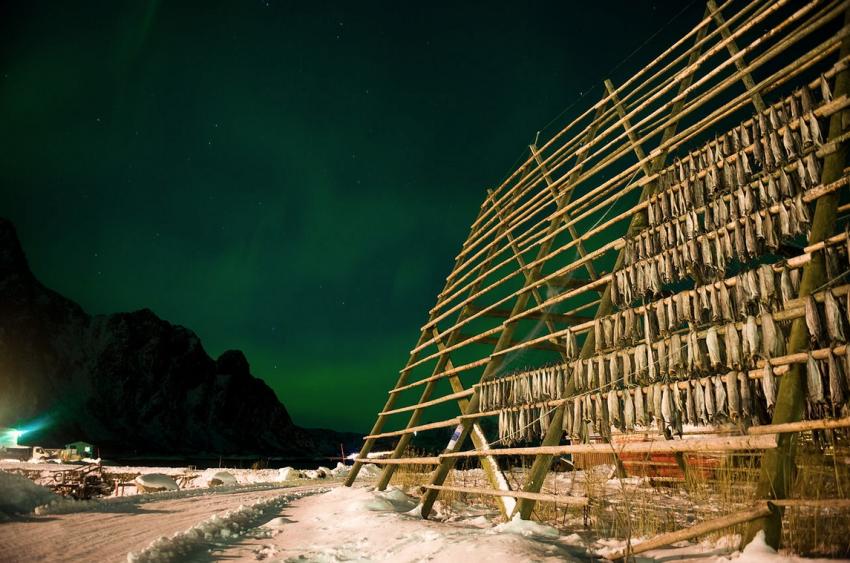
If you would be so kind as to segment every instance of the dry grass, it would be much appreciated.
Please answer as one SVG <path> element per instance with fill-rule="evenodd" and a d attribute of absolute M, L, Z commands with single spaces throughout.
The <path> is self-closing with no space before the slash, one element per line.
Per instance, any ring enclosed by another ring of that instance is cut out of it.
<path fill-rule="evenodd" d="M 756 500 L 755 491 L 759 478 L 761 453 L 742 453 L 717 456 L 711 469 L 706 469 L 706 456 L 685 458 L 688 467 L 703 467 L 689 471 L 687 479 L 671 477 L 678 470 L 672 463 L 662 462 L 655 466 L 652 461 L 629 465 L 630 478 L 616 479 L 611 464 L 593 465 L 610 458 L 575 460 L 585 469 L 562 473 L 549 473 L 542 492 L 553 494 L 578 494 L 588 496 L 592 502 L 588 509 L 545 502 L 536 503 L 532 518 L 557 527 L 566 532 L 589 532 L 598 537 L 636 538 L 653 536 L 751 507 Z M 823 446 L 824 441 L 813 442 L 810 435 L 804 435 L 798 447 L 797 466 L 791 497 L 805 499 L 850 498 L 850 447 L 842 435 Z M 801 555 L 850 557 L 850 509 L 786 508 L 783 519 L 783 547 Z M 440 494 L 440 511 L 450 516 L 460 504 L 490 509 L 497 515 L 498 505 L 495 497 L 445 491 Z M 419 494 L 419 486 L 426 482 L 433 466 L 399 466 L 391 483 L 413 494 Z M 482 471 L 469 471 L 478 465 L 471 459 L 451 473 L 445 484 L 466 487 L 488 487 Z M 520 465 L 505 472 L 512 489 L 522 488 L 530 462 L 526 460 Z M 716 537 L 744 532 L 744 525 L 716 533 Z M 659 471 L 667 473 L 667 477 L 654 477 Z"/>

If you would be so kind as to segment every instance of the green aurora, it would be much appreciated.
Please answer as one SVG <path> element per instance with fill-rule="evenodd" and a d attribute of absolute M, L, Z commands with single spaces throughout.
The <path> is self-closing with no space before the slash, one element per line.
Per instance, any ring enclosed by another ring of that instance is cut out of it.
<path fill-rule="evenodd" d="M 167 320 L 196 330 L 212 356 L 232 347 L 244 350 L 255 374 L 271 384 L 298 424 L 366 432 L 397 376 L 488 187 L 497 185 L 541 127 L 543 139 L 554 131 L 544 127 L 578 100 L 572 111 L 585 108 L 600 96 L 603 78 L 623 79 L 700 19 L 702 4 L 693 3 L 667 25 L 683 6 L 680 2 L 504 3 L 294 3 L 250 0 L 237 2 L 6 2 L 0 8 L 0 212 L 15 223 L 34 272 L 44 283 L 97 314 L 148 307 Z M 626 65 L 617 63 L 663 27 Z"/>

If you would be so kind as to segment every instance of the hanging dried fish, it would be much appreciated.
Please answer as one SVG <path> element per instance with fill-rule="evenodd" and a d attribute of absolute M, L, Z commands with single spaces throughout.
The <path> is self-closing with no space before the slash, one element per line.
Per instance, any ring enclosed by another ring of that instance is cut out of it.
<path fill-rule="evenodd" d="M 617 391 L 613 389 L 607 393 L 607 407 L 610 424 L 622 430 L 623 419 L 620 410 L 620 404 Z"/>
<path fill-rule="evenodd" d="M 615 386 L 619 384 L 621 377 L 619 367 L 618 356 L 619 356 L 617 352 L 612 352 L 608 359 L 608 370 L 610 379 L 609 381 L 611 386 Z"/>
<path fill-rule="evenodd" d="M 788 210 L 786 207 L 784 202 L 778 202 L 779 214 L 779 226 L 780 236 L 783 238 L 791 237 L 793 234 L 791 226 L 791 221 Z"/>
<path fill-rule="evenodd" d="M 602 326 L 601 319 L 594 319 L 593 330 L 594 337 L 595 351 L 598 353 L 603 349 L 604 343 L 603 331 Z"/>
<path fill-rule="evenodd" d="M 779 116 L 775 107 L 774 106 L 770 106 L 767 113 L 770 124 L 771 129 L 775 130 L 779 129 L 782 125 L 782 120 L 780 120 Z"/>
<path fill-rule="evenodd" d="M 623 402 L 624 406 L 623 411 L 623 424 L 626 431 L 634 431 L 636 416 L 635 409 L 635 404 L 632 396 L 627 389 L 623 389 Z"/>
<path fill-rule="evenodd" d="M 566 358 L 570 360 L 574 359 L 577 355 L 578 351 L 576 339 L 574 334 L 571 329 L 568 328 L 565 337 L 565 354 Z"/>
<path fill-rule="evenodd" d="M 636 424 L 640 426 L 646 426 L 647 422 L 644 393 L 641 386 L 636 386 L 634 389 L 634 415 Z"/>
<path fill-rule="evenodd" d="M 744 148 L 750 145 L 751 141 L 748 129 L 742 121 L 738 129 L 740 135 L 741 147 Z"/>
<path fill-rule="evenodd" d="M 793 196 L 795 191 L 790 178 L 783 168 L 779 168 L 779 191 L 783 198 L 789 198 Z"/>
<path fill-rule="evenodd" d="M 670 359 L 669 361 L 671 369 L 681 372 L 685 367 L 682 359 L 681 350 L 681 338 L 678 333 L 674 333 L 670 338 L 669 353 Z"/>
<path fill-rule="evenodd" d="M 663 423 L 668 426 L 672 425 L 673 421 L 673 413 L 674 407 L 672 401 L 671 392 L 672 390 L 669 385 L 663 384 L 661 386 L 661 401 L 660 410 Z"/>
<path fill-rule="evenodd" d="M 663 422 L 664 420 L 663 411 L 664 393 L 667 386 L 661 383 L 656 383 L 653 388 L 653 416 L 659 429 L 663 429 Z"/>
<path fill-rule="evenodd" d="M 763 167 L 765 164 L 765 158 L 762 141 L 762 133 L 757 121 L 753 119 L 753 152 L 755 160 Z"/>
<path fill-rule="evenodd" d="M 596 373 L 598 380 L 598 388 L 603 389 L 609 384 L 609 380 L 607 376 L 607 363 L 604 356 L 600 356 L 596 358 Z"/>
<path fill-rule="evenodd" d="M 726 360 L 727 364 L 734 369 L 740 369 L 742 366 L 742 357 L 740 339 L 734 323 L 726 324 L 724 338 L 725 342 Z"/>
<path fill-rule="evenodd" d="M 800 89 L 801 107 L 803 113 L 807 113 L 812 111 L 814 105 L 811 92 L 809 89 L 808 85 L 804 84 Z"/>
<path fill-rule="evenodd" d="M 806 370 L 807 394 L 809 402 L 814 404 L 825 403 L 825 398 L 824 394 L 823 381 L 821 371 L 817 361 L 813 357 L 809 352 L 807 361 Z"/>
<path fill-rule="evenodd" d="M 600 392 L 594 395 L 595 411 L 595 422 L 597 431 L 606 436 L 610 430 L 610 424 L 606 404 Z"/>
<path fill-rule="evenodd" d="M 847 393 L 845 387 L 845 383 L 840 364 L 837 362 L 831 349 L 830 348 L 827 359 L 828 367 L 828 374 L 830 401 L 837 410 L 841 408 L 844 404 Z"/>
<path fill-rule="evenodd" d="M 785 152 L 789 158 L 794 158 L 798 154 L 793 141 L 791 134 L 791 130 L 789 126 L 786 126 L 782 137 L 782 141 Z"/>
<path fill-rule="evenodd" d="M 768 306 L 770 304 L 776 293 L 775 288 L 775 282 L 773 270 L 771 266 L 767 264 L 759 265 L 757 272 L 760 302 Z"/>
<path fill-rule="evenodd" d="M 767 312 L 761 314 L 761 330 L 763 350 L 763 354 L 765 358 L 779 357 L 785 355 L 785 339 L 783 334 L 777 327 L 771 314 Z"/>
<path fill-rule="evenodd" d="M 706 330 L 706 343 L 710 364 L 712 368 L 716 368 L 721 365 L 720 348 L 716 327 L 713 325 Z"/>
<path fill-rule="evenodd" d="M 767 410 L 772 414 L 775 403 L 775 393 L 776 389 L 773 368 L 769 361 L 765 361 L 765 365 L 762 371 L 761 385 L 763 394 L 765 398 Z"/>
<path fill-rule="evenodd" d="M 764 219 L 765 247 L 772 252 L 776 251 L 779 247 L 779 242 L 777 237 L 773 219 L 769 211 L 765 212 Z"/>
<path fill-rule="evenodd" d="M 740 222 L 735 220 L 733 230 L 736 256 L 740 262 L 746 262 L 747 256 L 743 232 Z"/>
<path fill-rule="evenodd" d="M 679 326 L 680 322 L 676 318 L 674 301 L 673 297 L 670 297 L 665 300 L 667 323 L 667 327 L 668 333 L 673 331 Z"/>
<path fill-rule="evenodd" d="M 635 375 L 638 380 L 645 377 L 647 368 L 646 363 L 646 354 L 645 350 L 646 346 L 645 344 L 640 344 L 634 348 L 634 360 Z"/>
<path fill-rule="evenodd" d="M 676 316 L 679 322 L 683 322 L 692 320 L 690 302 L 690 298 L 688 290 L 680 293 L 675 297 L 676 301 Z"/>
<path fill-rule="evenodd" d="M 661 334 L 667 334 L 667 310 L 664 304 L 664 300 L 660 301 L 656 301 L 653 305 L 653 309 L 655 309 L 655 320 L 658 325 L 658 329 Z"/>
<path fill-rule="evenodd" d="M 656 363 L 653 356 L 653 348 L 652 344 L 647 344 L 645 348 L 647 356 L 646 361 L 648 373 L 649 380 L 653 381 L 657 380 L 657 374 Z"/>
<path fill-rule="evenodd" d="M 723 378 L 725 381 L 725 386 L 729 409 L 729 415 L 732 421 L 736 421 L 741 414 L 741 399 L 738 388 L 738 381 L 735 372 L 730 372 Z"/>
<path fill-rule="evenodd" d="M 787 155 L 785 155 L 780 142 L 779 137 L 776 131 L 770 131 L 769 138 L 770 152 L 776 165 L 787 160 Z"/>
<path fill-rule="evenodd" d="M 747 303 L 752 304 L 758 303 L 761 299 L 759 279 L 755 271 L 753 270 L 747 270 L 743 275 L 744 286 Z"/>
<path fill-rule="evenodd" d="M 746 216 L 744 222 L 744 238 L 747 255 L 751 260 L 759 255 L 758 244 L 753 224 L 749 216 Z"/>
<path fill-rule="evenodd" d="M 750 417 L 753 413 L 753 409 L 752 396 L 750 388 L 750 381 L 746 372 L 740 372 L 737 376 L 737 380 L 740 392 L 740 408 L 741 416 L 746 419 Z"/>
<path fill-rule="evenodd" d="M 828 81 L 825 76 L 821 73 L 819 86 L 820 84 L 822 98 L 824 103 L 832 102 L 832 95 Z"/>
<path fill-rule="evenodd" d="M 614 331 L 613 322 L 610 316 L 607 316 L 602 319 L 603 336 L 605 341 L 606 348 L 614 347 Z"/>
<path fill-rule="evenodd" d="M 808 123 L 807 115 L 802 117 L 798 119 L 799 127 L 802 143 L 804 149 L 809 147 L 813 144 L 813 140 L 810 126 Z"/>
<path fill-rule="evenodd" d="M 695 331 L 691 330 L 687 336 L 687 368 L 689 372 L 698 370 L 697 364 L 701 361 L 700 352 L 698 347 L 698 343 Z"/>
<path fill-rule="evenodd" d="M 817 345 L 822 339 L 821 323 L 820 318 L 814 298 L 810 295 L 804 296 L 805 316 L 806 323 L 812 344 Z"/>
<path fill-rule="evenodd" d="M 668 359 L 669 361 L 669 356 L 667 350 L 667 341 L 664 339 L 662 339 L 657 342 L 658 348 L 657 352 L 659 372 L 664 376 L 670 374 Z"/>
<path fill-rule="evenodd" d="M 724 379 L 720 376 L 716 376 L 712 378 L 714 386 L 714 396 L 715 414 L 717 415 L 722 414 L 727 415 L 727 396 Z"/>
<path fill-rule="evenodd" d="M 837 302 L 831 289 L 827 289 L 824 293 L 824 315 L 826 322 L 826 331 L 831 343 L 844 343 L 846 340 L 842 325 L 841 313 Z"/>
<path fill-rule="evenodd" d="M 708 422 L 713 422 L 716 414 L 715 399 L 714 387 L 711 378 L 706 378 L 699 381 L 703 387 L 703 396 Z"/>
<path fill-rule="evenodd" d="M 688 382 L 686 382 L 685 395 L 685 399 L 684 403 L 685 409 L 686 419 L 688 423 L 694 425 L 698 424 L 695 402 L 694 399 L 691 386 Z"/>
<path fill-rule="evenodd" d="M 728 322 L 735 320 L 735 315 L 733 306 L 728 289 L 725 283 L 721 282 L 719 285 L 718 294 L 718 298 L 720 306 L 721 320 Z"/>
<path fill-rule="evenodd" d="M 817 146 L 821 146 L 823 142 L 823 138 L 821 130 L 818 119 L 813 112 L 808 112 L 808 127 L 810 131 L 811 135 L 812 142 Z M 802 118 L 800 121 L 801 124 L 805 122 Z"/>
<path fill-rule="evenodd" d="M 795 298 L 794 291 L 791 285 L 790 277 L 787 268 L 783 268 L 780 275 L 780 294 L 783 307 L 790 301 Z"/>
<path fill-rule="evenodd" d="M 695 412 L 695 420 L 694 424 L 706 424 L 708 421 L 706 410 L 703 387 L 698 380 L 691 380 L 686 383 L 691 387 L 690 391 L 692 395 Z"/>
<path fill-rule="evenodd" d="M 755 357 L 760 354 L 759 337 L 759 332 L 755 317 L 748 314 L 742 330 L 744 358 L 750 361 L 754 361 Z"/>
<path fill-rule="evenodd" d="M 820 167 L 815 157 L 814 153 L 809 153 L 805 159 L 807 182 L 808 180 L 808 186 L 815 186 L 819 184 L 820 180 Z"/>

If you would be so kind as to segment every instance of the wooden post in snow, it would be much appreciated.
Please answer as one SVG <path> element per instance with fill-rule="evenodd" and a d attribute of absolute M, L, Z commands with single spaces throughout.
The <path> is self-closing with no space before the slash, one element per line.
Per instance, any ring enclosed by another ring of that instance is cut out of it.
<path fill-rule="evenodd" d="M 787 498 L 792 482 L 797 435 L 793 433 L 781 434 L 777 449 L 765 453 L 762 462 L 760 479 L 757 490 L 757 498 L 774 499 Z M 781 424 L 799 421 L 803 417 L 805 387 L 803 379 L 804 368 L 798 364 L 794 364 L 788 374 L 782 377 L 777 394 L 776 404 L 772 424 Z M 813 216 L 809 244 L 820 242 L 832 235 L 835 225 L 839 196 L 838 192 L 833 192 L 818 199 Z M 798 296 L 802 297 L 810 294 L 825 283 L 826 273 L 823 253 L 816 253 L 804 267 Z M 766 542 L 773 548 L 778 548 L 781 536 L 782 509 L 756 520 L 748 529 L 744 540 L 748 543 L 760 529 L 764 529 Z M 827 184 L 841 177 L 846 162 L 847 144 L 843 143 L 836 152 L 825 157 L 820 183 Z M 793 322 L 787 346 L 789 355 L 809 348 L 809 333 L 804 318 L 797 318 Z M 850 72 L 846 67 L 835 76 L 833 98 L 850 94 Z M 828 141 L 838 138 L 843 132 L 843 123 L 850 113 L 845 110 L 830 116 Z M 842 40 L 839 58 L 850 56 L 850 37 Z M 846 9 L 844 25 L 850 24 L 850 9 Z"/>

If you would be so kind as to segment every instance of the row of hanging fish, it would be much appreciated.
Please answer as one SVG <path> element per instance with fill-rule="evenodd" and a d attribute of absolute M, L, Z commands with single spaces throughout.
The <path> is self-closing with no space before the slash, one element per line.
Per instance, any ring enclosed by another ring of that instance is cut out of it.
<path fill-rule="evenodd" d="M 767 423 L 775 401 L 776 382 L 771 368 L 765 368 L 760 379 L 753 379 L 745 372 L 735 372 L 681 382 L 661 382 L 644 387 L 639 386 L 617 392 L 584 394 L 567 401 L 562 428 L 576 439 L 584 434 L 606 433 L 612 428 L 627 432 L 640 428 L 656 427 L 661 433 L 668 432 L 681 435 L 684 425 L 710 425 L 731 422 L 747 425 Z M 770 371 L 769 377 L 763 377 Z"/>
<path fill-rule="evenodd" d="M 746 263 L 768 251 L 775 252 L 781 243 L 802 235 L 807 236 L 811 222 L 808 206 L 799 197 L 778 202 L 775 217 L 768 211 L 763 218 L 759 212 L 744 217 L 743 221 L 735 221 L 731 231 L 726 227 L 700 235 L 681 245 L 623 267 L 612 274 L 611 294 L 612 302 L 619 307 L 627 306 L 637 298 L 649 295 L 655 297 L 659 296 L 665 284 L 673 283 L 695 275 L 714 280 L 723 277 L 729 263 L 736 260 L 741 263 Z"/>
<path fill-rule="evenodd" d="M 704 206 L 722 192 L 730 192 L 750 181 L 753 174 L 762 171 L 772 171 L 812 151 L 823 143 L 823 136 L 810 91 L 807 86 L 754 117 L 749 124 L 743 123 L 688 155 L 685 159 L 676 159 L 673 164 L 660 174 L 657 193 L 648 200 L 648 225 L 655 226 L 689 210 Z M 802 161 L 793 168 L 797 173 L 800 186 L 805 186 L 812 174 L 805 168 L 812 163 Z M 794 186 L 780 177 L 784 198 L 795 195 Z M 825 103 L 831 99 L 827 82 L 822 80 L 822 96 Z M 752 163 L 746 156 L 752 150 Z"/>
<path fill-rule="evenodd" d="M 651 344 L 640 343 L 636 346 L 570 362 L 569 373 L 573 377 L 577 391 L 605 390 L 610 387 L 628 386 L 635 383 L 653 383 L 668 377 L 685 378 L 698 374 L 704 375 L 754 367 L 758 359 L 778 357 L 785 354 L 786 336 L 781 325 L 774 320 L 772 314 L 766 312 L 758 316 L 750 315 L 739 326 L 734 322 L 719 326 L 713 325 L 702 331 L 691 330 L 686 333 L 674 333 Z"/>
<path fill-rule="evenodd" d="M 787 267 L 784 263 L 777 266 L 765 264 L 720 282 L 704 285 L 669 296 L 636 308 L 627 308 L 595 320 L 593 325 L 595 349 L 597 353 L 613 348 L 648 340 L 653 342 L 659 335 L 666 336 L 682 328 L 686 323 L 697 324 L 712 322 L 743 320 L 750 314 L 766 311 L 774 311 L 784 308 L 785 304 L 796 297 L 799 286 L 801 270 Z M 568 359 L 574 359 L 577 348 L 574 343 L 575 337 L 569 332 L 566 336 L 566 351 Z"/>
<path fill-rule="evenodd" d="M 765 210 L 783 201 L 795 200 L 791 207 L 796 210 L 802 202 L 796 200 L 807 190 L 819 184 L 820 164 L 812 152 L 803 159 L 796 159 L 795 173 L 788 174 L 781 168 L 777 175 L 767 174 L 751 184 L 742 176 L 741 181 L 728 195 L 710 200 L 704 205 L 681 211 L 675 205 L 666 206 L 650 203 L 648 210 L 650 226 L 628 241 L 625 253 L 626 264 L 650 257 L 660 252 L 683 244 L 706 232 L 724 227 L 730 222 L 751 215 L 754 211 Z M 748 158 L 743 153 L 737 162 L 748 162 Z M 750 220 L 764 222 L 765 218 L 752 216 Z M 660 194 L 660 201 L 665 201 L 666 195 Z"/>
<path fill-rule="evenodd" d="M 845 353 L 843 357 L 836 357 L 830 348 L 827 357 L 819 360 L 814 358 L 810 352 L 806 364 L 806 413 L 808 419 L 817 419 L 829 417 L 847 416 L 850 412 L 847 402 L 850 397 L 850 355 Z"/>
<path fill-rule="evenodd" d="M 788 172 L 785 167 L 778 169 L 776 173 L 765 173 L 754 179 L 749 156 L 741 151 L 735 161 L 724 163 L 723 169 L 730 176 L 724 182 L 724 187 L 714 189 L 714 197 L 706 199 L 696 197 L 690 186 L 677 187 L 656 193 L 647 203 L 648 228 L 641 236 L 650 236 L 663 246 L 667 247 L 679 244 L 706 230 L 718 227 L 758 209 L 764 209 L 782 200 L 795 197 L 820 183 L 820 164 L 813 151 L 787 164 Z M 712 182 L 711 176 L 707 176 L 707 181 Z"/>
<path fill-rule="evenodd" d="M 524 404 L 540 402 L 552 399 L 561 398 L 566 385 L 565 368 L 564 364 L 558 364 L 490 380 L 482 383 L 479 390 L 480 402 L 479 408 L 482 412 Z"/>
<path fill-rule="evenodd" d="M 695 373 L 703 374 L 754 367 L 758 358 L 770 358 L 784 355 L 786 336 L 769 311 L 756 315 L 746 314 L 739 328 L 736 323 L 734 313 L 728 308 L 749 303 L 765 303 L 776 293 L 775 287 L 764 283 L 764 278 L 773 281 L 775 273 L 770 265 L 763 265 L 758 270 L 758 276 L 751 270 L 736 277 L 736 290 L 725 295 L 712 286 L 704 286 L 658 302 L 663 305 L 657 310 L 653 305 L 645 309 L 641 323 L 635 322 L 634 332 L 643 327 L 638 340 L 655 342 L 651 345 L 642 343 L 620 350 L 498 378 L 482 383 L 480 391 L 480 410 L 485 411 L 561 398 L 570 375 L 573 379 L 577 391 L 601 390 L 636 383 L 654 383 L 660 378 L 685 377 Z M 850 293 L 846 294 L 844 310 L 832 291 L 824 291 L 822 304 L 810 295 L 805 300 L 805 320 L 814 346 L 822 347 L 844 343 L 850 326 Z M 671 332 L 670 324 L 663 332 L 650 320 L 671 301 L 693 303 L 684 309 L 685 319 L 688 313 L 698 313 L 704 318 L 709 310 L 713 321 L 726 321 L 725 325 L 713 325 L 701 332 L 694 330 L 684 333 Z M 610 319 L 638 319 L 631 309 L 595 322 L 596 341 L 612 347 L 611 335 L 618 325 Z M 791 299 L 790 281 L 785 281 L 788 289 L 781 292 L 784 300 Z M 707 298 L 707 287 L 714 289 L 714 299 Z M 789 271 L 783 268 L 780 278 Z M 713 318 L 716 311 L 721 318 Z"/>
<path fill-rule="evenodd" d="M 498 427 L 499 441 L 505 445 L 526 441 L 539 440 L 544 436 L 550 423 L 550 418 L 555 408 L 547 405 L 534 406 L 527 405 L 512 409 L 499 411 L 498 420 Z"/>
<path fill-rule="evenodd" d="M 850 325 L 850 291 L 845 296 L 844 311 L 831 290 L 823 292 L 823 302 L 819 303 L 811 294 L 804 298 L 805 319 L 811 343 L 815 347 L 828 347 L 833 345 L 845 343 Z"/>

